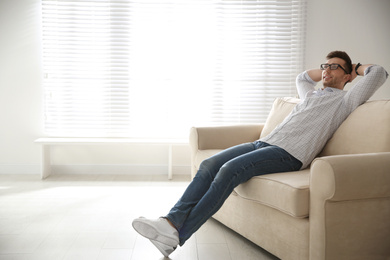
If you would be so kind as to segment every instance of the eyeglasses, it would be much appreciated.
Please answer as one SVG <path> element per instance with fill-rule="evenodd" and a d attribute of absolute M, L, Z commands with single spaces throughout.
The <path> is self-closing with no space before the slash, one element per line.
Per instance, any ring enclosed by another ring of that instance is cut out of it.
<path fill-rule="evenodd" d="M 331 69 L 329 70 L 336 70 L 340 67 L 346 74 L 351 74 L 347 72 L 341 65 L 337 64 L 333 63 L 335 64 L 321 64 L 320 67 L 321 70 L 325 70 L 329 68 Z"/>

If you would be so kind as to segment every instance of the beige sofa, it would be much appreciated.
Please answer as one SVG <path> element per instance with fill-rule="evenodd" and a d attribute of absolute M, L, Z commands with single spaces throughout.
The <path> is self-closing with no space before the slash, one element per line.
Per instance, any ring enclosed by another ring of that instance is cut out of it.
<path fill-rule="evenodd" d="M 312 163 L 310 168 L 295 172 L 273 174 L 256 177 L 237 187 L 214 217 L 217 220 L 281 259 L 311 260 L 330 259 L 334 260 L 345 259 L 390 259 L 390 99 L 380 101 L 369 101 L 357 108 L 340 127 L 329 141 L 319 156 Z M 286 117 L 299 100 L 291 98 L 276 99 L 265 124 L 216 127 L 191 128 L 190 139 L 192 162 L 192 174 L 195 174 L 201 161 L 223 149 L 241 143 L 254 141 L 267 134 Z"/>

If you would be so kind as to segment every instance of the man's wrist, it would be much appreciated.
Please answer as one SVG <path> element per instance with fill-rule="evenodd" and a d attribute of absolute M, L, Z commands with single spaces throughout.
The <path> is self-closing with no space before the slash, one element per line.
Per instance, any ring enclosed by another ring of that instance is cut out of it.
<path fill-rule="evenodd" d="M 360 62 L 356 64 L 355 68 L 355 72 L 357 75 L 361 75 L 358 73 L 358 68 L 362 65 Z"/>

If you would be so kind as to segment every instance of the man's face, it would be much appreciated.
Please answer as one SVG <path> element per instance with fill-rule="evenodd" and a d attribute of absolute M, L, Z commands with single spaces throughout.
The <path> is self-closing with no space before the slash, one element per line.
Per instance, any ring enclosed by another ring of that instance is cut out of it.
<path fill-rule="evenodd" d="M 346 82 L 349 81 L 349 74 L 346 74 L 344 70 L 343 69 L 339 67 L 339 68 L 335 70 L 330 70 L 332 69 L 328 68 L 322 71 L 322 79 L 324 87 L 328 87 L 337 88 L 342 90 L 343 89 Z M 345 64 L 346 64 L 344 60 L 339 58 L 332 58 L 327 61 L 327 64 L 337 64 L 341 65 L 344 69 L 346 69 Z"/>

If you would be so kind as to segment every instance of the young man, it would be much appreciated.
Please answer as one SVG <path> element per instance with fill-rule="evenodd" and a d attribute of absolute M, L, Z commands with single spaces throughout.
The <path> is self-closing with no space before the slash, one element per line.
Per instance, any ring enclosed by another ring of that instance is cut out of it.
<path fill-rule="evenodd" d="M 388 75 L 383 67 L 376 65 L 370 65 L 352 64 L 348 55 L 344 52 L 335 51 L 328 54 L 326 63 L 320 65 L 320 69 L 314 69 L 303 72 L 297 78 L 297 87 L 299 96 L 301 100 L 286 119 L 267 136 L 257 141 L 238 145 L 223 151 L 202 162 L 196 175 L 180 199 L 167 215 L 156 220 L 152 220 L 141 217 L 133 221 L 134 229 L 153 243 L 163 255 L 167 256 L 175 250 L 178 245 L 182 246 L 185 242 L 196 231 L 220 208 L 236 186 L 247 181 L 254 176 L 281 172 L 296 171 L 307 167 L 324 146 L 336 130 L 352 111 L 369 99 L 372 95 L 385 81 Z M 358 76 L 365 76 L 348 91 L 343 91 L 345 85 Z M 315 89 L 316 83 L 322 80 L 323 88 Z"/>

